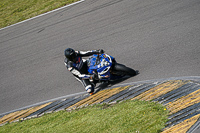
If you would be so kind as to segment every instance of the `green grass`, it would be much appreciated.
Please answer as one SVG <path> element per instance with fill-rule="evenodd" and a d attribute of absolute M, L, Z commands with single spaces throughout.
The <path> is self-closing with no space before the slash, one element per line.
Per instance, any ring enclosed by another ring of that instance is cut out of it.
<path fill-rule="evenodd" d="M 166 120 L 167 122 L 168 112 L 164 106 L 160 104 L 152 102 L 141 101 L 135 100 L 137 101 L 132 101 L 128 100 L 114 105 L 107 105 L 107 104 L 91 106 L 77 110 L 69 112 L 65 111 L 61 111 L 54 113 L 50 114 L 46 114 L 40 118 L 36 118 L 19 122 L 7 124 L 1 127 L 0 128 L 0 133 L 23 133 L 21 132 L 27 133 L 31 132 L 36 133 L 65 133 L 63 132 L 70 133 L 100 133 L 98 132 L 105 133 L 123 133 L 127 132 L 140 133 L 157 133 L 161 131 L 165 126 Z"/>
<path fill-rule="evenodd" d="M 52 10 L 63 6 L 74 2 L 78 1 L 80 0 L 0 0 L 0 28 L 2 28 L 10 25 L 30 18 L 38 15 Z"/>

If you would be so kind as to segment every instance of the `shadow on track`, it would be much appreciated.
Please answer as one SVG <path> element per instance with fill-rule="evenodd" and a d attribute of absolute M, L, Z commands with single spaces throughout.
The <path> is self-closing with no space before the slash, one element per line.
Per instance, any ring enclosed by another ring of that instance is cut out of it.
<path fill-rule="evenodd" d="M 95 88 L 95 93 L 96 93 L 107 88 L 107 87 L 111 87 L 116 84 L 120 83 L 128 79 L 136 76 L 139 75 L 139 71 L 137 70 L 136 69 L 137 74 L 134 76 L 126 76 L 122 78 L 110 81 L 101 83 Z"/>

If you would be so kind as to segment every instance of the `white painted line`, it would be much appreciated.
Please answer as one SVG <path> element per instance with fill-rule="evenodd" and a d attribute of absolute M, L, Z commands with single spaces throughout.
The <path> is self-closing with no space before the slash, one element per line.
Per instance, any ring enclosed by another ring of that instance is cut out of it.
<path fill-rule="evenodd" d="M 43 16 L 56 11 L 66 8 L 71 6 L 85 1 L 86 0 L 81 0 L 79 1 L 78 1 L 68 5 L 62 7 L 48 12 L 37 16 L 31 18 L 17 23 L 3 28 L 1 29 L 0 30 L 0 31 L 13 26 L 26 22 L 39 17 Z"/>
<path fill-rule="evenodd" d="M 10 111 L 0 114 L 0 119 L 1 117 L 2 116 L 3 116 L 10 113 L 22 110 L 33 107 L 47 103 L 55 101 L 62 99 L 66 99 L 70 97 L 74 97 L 83 95 L 84 94 L 88 94 L 85 90 L 84 92 L 74 93 L 76 94 L 71 94 L 64 96 L 63 96 L 56 98 L 45 101 L 30 105 L 17 109 Z"/>

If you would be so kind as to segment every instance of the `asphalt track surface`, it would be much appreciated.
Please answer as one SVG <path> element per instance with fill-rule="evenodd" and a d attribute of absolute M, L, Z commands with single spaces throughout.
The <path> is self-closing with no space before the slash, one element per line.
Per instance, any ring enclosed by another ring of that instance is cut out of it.
<path fill-rule="evenodd" d="M 69 7 L 5 29 L 0 30 L 0 113 L 2 113 L 50 99 L 59 97 L 84 91 L 82 86 L 66 69 L 63 62 L 64 58 L 64 48 L 71 47 L 77 50 L 103 49 L 109 54 L 115 57 L 118 62 L 140 71 L 140 74 L 124 81 L 118 84 L 147 80 L 173 77 L 190 76 L 200 76 L 200 13 L 200 0 L 153 0 L 149 1 L 145 0 L 86 0 L 83 2 Z"/>

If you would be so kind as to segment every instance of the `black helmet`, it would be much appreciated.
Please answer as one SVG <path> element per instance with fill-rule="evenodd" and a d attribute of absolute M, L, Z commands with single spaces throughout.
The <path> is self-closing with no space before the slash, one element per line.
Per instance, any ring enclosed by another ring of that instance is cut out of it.
<path fill-rule="evenodd" d="M 75 62 L 76 61 L 76 57 L 77 57 L 76 53 L 72 48 L 68 48 L 66 49 L 65 49 L 64 53 L 66 58 L 71 61 Z"/>

